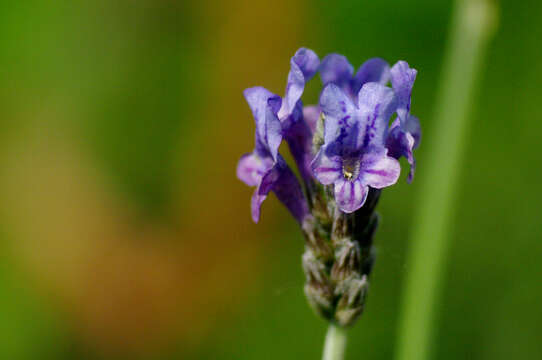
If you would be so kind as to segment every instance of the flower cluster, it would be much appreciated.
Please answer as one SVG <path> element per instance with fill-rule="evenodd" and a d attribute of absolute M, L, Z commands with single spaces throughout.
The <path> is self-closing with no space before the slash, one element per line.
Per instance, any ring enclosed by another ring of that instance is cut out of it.
<path fill-rule="evenodd" d="M 357 72 L 343 55 L 329 54 L 321 61 L 313 51 L 301 47 L 292 58 L 284 98 L 261 87 L 248 88 L 244 93 L 256 123 L 255 147 L 252 152 L 241 157 L 237 169 L 237 176 L 248 185 L 256 187 L 251 202 L 252 217 L 255 222 L 259 220 L 261 204 L 270 192 L 274 193 L 301 225 L 307 242 L 303 263 L 307 279 L 305 291 L 311 304 L 323 316 L 342 325 L 350 325 L 362 311 L 373 259 L 372 238 L 379 218 L 374 211 L 381 189 L 396 184 L 400 174 L 399 157 L 405 157 L 410 166 L 407 182 L 412 181 L 415 168 L 414 150 L 420 143 L 420 126 L 417 118 L 410 114 L 412 88 L 417 74 L 406 62 L 400 61 L 391 67 L 381 58 L 373 58 L 363 63 Z M 323 84 L 318 105 L 304 107 L 301 99 L 306 83 L 318 73 Z M 287 143 L 300 175 L 301 182 L 277 150 L 283 140 Z"/>

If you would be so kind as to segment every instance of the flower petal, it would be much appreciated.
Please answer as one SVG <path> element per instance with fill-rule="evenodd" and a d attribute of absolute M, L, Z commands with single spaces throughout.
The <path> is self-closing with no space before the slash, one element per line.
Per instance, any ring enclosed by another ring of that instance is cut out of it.
<path fill-rule="evenodd" d="M 277 113 L 280 106 L 280 98 L 279 96 L 260 86 L 245 89 L 243 93 L 248 104 L 252 111 L 255 118 L 260 118 L 264 114 L 263 111 L 266 106 L 270 105 L 273 112 Z M 274 100 L 276 101 L 269 101 Z"/>
<path fill-rule="evenodd" d="M 269 158 L 262 158 L 253 153 L 249 153 L 242 156 L 238 163 L 237 170 L 237 177 L 242 181 L 249 186 L 257 186 L 261 181 L 263 176 L 272 166 L 273 160 Z"/>
<path fill-rule="evenodd" d="M 407 160 L 410 165 L 410 169 L 407 181 L 410 184 L 414 175 L 416 163 L 413 154 L 413 149 L 415 144 L 415 140 L 411 134 L 407 132 L 402 131 L 400 127 L 394 127 L 388 135 L 387 139 L 386 146 L 389 152 L 388 155 L 393 158 L 398 159 L 403 155 Z"/>
<path fill-rule="evenodd" d="M 368 187 L 361 182 L 359 178 L 354 181 L 350 181 L 344 178 L 340 178 L 335 182 L 334 187 L 335 199 L 341 211 L 346 213 L 350 213 L 355 211 L 362 207 L 367 197 L 368 191 Z"/>
<path fill-rule="evenodd" d="M 260 195 L 259 192 L 258 187 L 254 192 L 251 199 L 251 213 L 252 219 L 254 223 L 258 223 L 259 221 L 261 205 L 266 198 L 268 194 Z"/>
<path fill-rule="evenodd" d="M 282 140 L 282 127 L 277 115 L 281 102 L 280 96 L 274 94 L 262 87 L 253 87 L 245 90 L 244 95 L 252 111 L 256 125 L 256 151 L 263 153 L 268 152 L 275 161 L 278 153 L 278 148 Z"/>
<path fill-rule="evenodd" d="M 333 183 L 342 176 L 342 162 L 339 156 L 328 157 L 326 154 L 326 148 L 322 147 L 319 151 L 314 159 L 311 164 L 311 167 L 314 175 L 321 183 L 325 185 L 329 185 Z"/>
<path fill-rule="evenodd" d="M 358 95 L 358 100 L 363 131 L 360 131 L 360 138 L 359 142 L 363 148 L 373 147 L 383 147 L 390 117 L 395 112 L 397 104 L 397 100 L 393 90 L 386 86 L 372 82 L 364 84 Z"/>
<path fill-rule="evenodd" d="M 301 186 L 295 175 L 283 159 L 279 154 L 278 162 L 263 176 L 260 184 L 253 195 L 252 202 L 252 212 L 253 220 L 257 223 L 260 212 L 260 207 L 270 191 L 273 191 L 277 197 L 288 209 L 300 224 L 309 213 L 308 207 Z"/>
<path fill-rule="evenodd" d="M 313 51 L 309 49 L 305 48 L 299 48 L 291 60 L 291 63 L 295 63 L 299 67 L 303 74 L 306 81 L 310 80 L 316 73 L 320 65 L 320 61 L 318 55 Z"/>
<path fill-rule="evenodd" d="M 301 224 L 305 218 L 309 213 L 308 205 L 301 186 L 296 176 L 281 157 L 279 161 L 276 168 L 279 173 L 278 177 L 273 188 L 273 191 L 281 203 L 286 206 L 295 219 Z"/>
<path fill-rule="evenodd" d="M 279 117 L 282 119 L 289 116 L 293 111 L 298 101 L 303 93 L 306 82 L 312 78 L 316 72 L 319 66 L 319 58 L 313 51 L 305 48 L 300 48 L 290 60 L 291 68 L 288 77 L 287 85 L 283 104 L 279 112 Z"/>
<path fill-rule="evenodd" d="M 313 158 L 312 149 L 312 132 L 308 125 L 303 121 L 298 121 L 296 122 L 292 122 L 288 129 L 284 131 L 284 137 L 288 144 L 291 153 L 295 161 L 303 180 L 308 184 L 312 178 L 312 173 L 310 165 Z"/>
<path fill-rule="evenodd" d="M 327 145 L 339 139 L 342 132 L 342 136 L 348 135 L 352 132 L 351 128 L 356 125 L 357 121 L 356 113 L 357 113 L 355 106 L 347 95 L 335 84 L 329 84 L 324 87 L 320 97 L 320 107 L 325 116 L 324 140 Z"/>
<path fill-rule="evenodd" d="M 412 88 L 416 78 L 417 72 L 415 69 L 409 67 L 408 63 L 404 61 L 398 61 L 390 70 L 392 86 L 397 95 L 399 102 L 397 111 L 398 115 L 402 122 L 406 121 L 408 113 L 410 112 L 411 96 Z"/>
<path fill-rule="evenodd" d="M 414 149 L 418 147 L 420 143 L 421 139 L 421 129 L 420 125 L 419 120 L 418 118 L 412 115 L 409 115 L 406 122 L 404 123 L 403 128 L 403 129 L 411 134 L 414 139 L 414 143 L 413 147 Z"/>
<path fill-rule="evenodd" d="M 333 83 L 349 92 L 350 81 L 351 82 L 354 70 L 353 66 L 348 61 L 346 57 L 338 54 L 328 54 L 322 61 L 320 65 L 320 76 L 323 84 L 326 85 L 330 83 Z"/>
<path fill-rule="evenodd" d="M 368 60 L 363 64 L 361 66 L 355 76 L 352 83 L 352 90 L 354 94 L 357 94 L 361 88 L 365 83 L 372 82 L 376 82 L 381 84 L 386 85 L 390 79 L 390 67 L 388 63 L 384 60 L 380 58 L 373 58 Z"/>
<path fill-rule="evenodd" d="M 410 169 L 409 173 L 407 177 L 407 182 L 410 184 L 412 182 L 414 175 L 416 167 L 416 160 L 413 158 L 412 157 L 412 162 L 410 162 Z"/>
<path fill-rule="evenodd" d="M 361 160 L 360 171 L 360 178 L 363 184 L 369 185 L 374 188 L 379 189 L 395 184 L 399 178 L 400 172 L 400 163 L 395 159 L 386 155 L 385 152 L 372 152 L 364 154 Z"/>
<path fill-rule="evenodd" d="M 388 150 L 388 156 L 398 159 L 402 156 L 408 159 L 410 164 L 412 157 L 412 152 L 415 141 L 413 136 L 403 130 L 403 128 L 399 123 L 399 119 L 396 119 L 392 125 L 386 139 L 386 147 Z"/>

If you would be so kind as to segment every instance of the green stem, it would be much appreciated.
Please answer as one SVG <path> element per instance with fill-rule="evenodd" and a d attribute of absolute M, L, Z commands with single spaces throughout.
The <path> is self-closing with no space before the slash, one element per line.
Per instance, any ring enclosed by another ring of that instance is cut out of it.
<path fill-rule="evenodd" d="M 337 326 L 330 324 L 326 335 L 323 355 L 322 360 L 343 360 L 345 351 L 346 343 L 346 330 Z"/>
<path fill-rule="evenodd" d="M 488 0 L 457 0 L 451 28 L 450 41 L 446 53 L 442 79 L 436 101 L 435 126 L 432 133 L 427 135 L 425 146 L 428 155 L 424 163 L 420 187 L 421 191 L 415 216 L 411 247 L 407 259 L 408 274 L 406 280 L 400 321 L 398 345 L 396 360 L 425 360 L 429 358 L 431 339 L 435 314 L 435 306 L 439 300 L 440 290 L 450 239 L 451 221 L 454 214 L 458 180 L 465 144 L 465 134 L 468 127 L 468 116 L 470 112 L 478 75 L 483 64 L 488 44 L 496 24 L 496 7 Z"/>

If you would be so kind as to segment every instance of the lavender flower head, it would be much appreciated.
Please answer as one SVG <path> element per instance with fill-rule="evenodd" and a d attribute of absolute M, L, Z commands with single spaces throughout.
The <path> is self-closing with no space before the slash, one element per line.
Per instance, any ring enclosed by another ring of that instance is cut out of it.
<path fill-rule="evenodd" d="M 373 238 L 379 219 L 375 209 L 382 189 L 396 183 L 400 177 L 401 167 L 398 158 L 405 157 L 411 166 L 407 181 L 412 181 L 415 165 L 413 151 L 419 144 L 421 135 L 418 119 L 410 114 L 412 89 L 417 72 L 402 60 L 391 67 L 381 58 L 368 59 L 354 74 L 354 68 L 343 55 L 330 54 L 321 61 L 313 51 L 301 47 L 291 59 L 285 94 L 283 98 L 261 87 L 246 88 L 244 94 L 254 117 L 256 126 L 254 150 L 241 158 L 237 168 L 238 178 L 255 189 L 251 202 L 252 219 L 257 223 L 262 203 L 271 191 L 287 208 L 301 226 L 306 242 L 303 266 L 306 277 L 305 293 L 312 307 L 325 318 L 341 326 L 352 325 L 364 309 L 369 277 L 374 261 Z M 301 100 L 306 84 L 318 72 L 323 84 L 318 105 L 304 106 Z M 283 139 L 287 143 L 300 175 L 299 180 L 278 151 Z"/>

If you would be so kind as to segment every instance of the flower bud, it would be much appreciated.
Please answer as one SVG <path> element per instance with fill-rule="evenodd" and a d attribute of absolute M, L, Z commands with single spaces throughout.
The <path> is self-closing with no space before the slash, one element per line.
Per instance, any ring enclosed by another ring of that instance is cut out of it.
<path fill-rule="evenodd" d="M 333 252 L 329 243 L 320 225 L 316 223 L 312 217 L 307 217 L 302 225 L 305 238 L 306 244 L 310 249 L 316 258 L 320 258 L 324 260 L 324 261 L 333 258 Z"/>
<path fill-rule="evenodd" d="M 353 276 L 343 281 L 335 290 L 336 294 L 342 294 L 337 304 L 335 314 L 335 321 L 342 326 L 348 326 L 353 324 L 361 314 L 363 311 L 368 290 L 369 285 L 367 276 L 363 275 L 360 279 L 359 275 L 353 275 Z"/>
<path fill-rule="evenodd" d="M 306 279 L 304 290 L 309 303 L 314 310 L 323 317 L 328 319 L 332 318 L 334 309 L 334 297 L 333 286 L 326 270 L 325 264 L 315 258 L 311 250 L 307 249 L 304 254 L 302 259 L 303 267 L 305 273 Z"/>
<path fill-rule="evenodd" d="M 349 277 L 359 273 L 361 268 L 361 251 L 358 243 L 349 240 L 345 240 L 342 245 L 338 247 L 335 256 L 335 261 L 332 267 L 331 274 L 331 278 L 338 283 Z"/>

